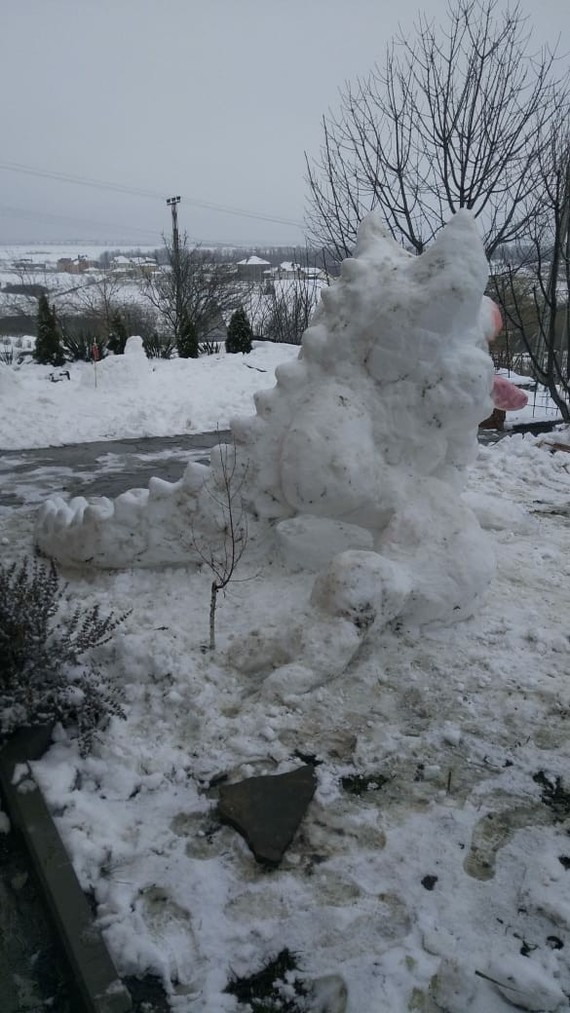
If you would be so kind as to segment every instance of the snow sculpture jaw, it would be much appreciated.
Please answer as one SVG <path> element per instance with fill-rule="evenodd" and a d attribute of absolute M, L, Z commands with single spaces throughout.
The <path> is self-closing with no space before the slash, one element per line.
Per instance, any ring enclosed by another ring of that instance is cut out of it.
<path fill-rule="evenodd" d="M 256 416 L 232 422 L 238 466 L 243 468 L 246 505 L 256 518 L 273 531 L 284 563 L 293 569 L 308 568 L 319 574 L 312 597 L 312 623 L 338 621 L 361 633 L 398 617 L 412 624 L 453 620 L 469 614 L 494 570 L 491 555 L 474 516 L 460 500 L 465 469 L 477 453 L 477 425 L 490 412 L 493 369 L 486 342 L 495 327 L 490 302 L 483 297 L 488 268 L 472 215 L 458 211 L 427 252 L 416 258 L 394 243 L 373 213 L 361 224 L 355 256 L 343 263 L 340 280 L 324 292 L 296 362 L 277 368 L 275 388 L 255 395 Z M 179 562 L 192 557 L 190 540 L 180 536 L 191 525 L 202 529 L 210 524 L 208 485 L 219 480 L 214 453 L 210 470 L 190 464 L 182 480 L 171 486 L 158 480 L 132 503 L 124 497 L 98 505 L 47 503 L 40 516 L 36 539 L 43 552 L 72 565 L 90 558 L 103 567 Z M 125 530 L 135 511 L 136 532 Z"/>

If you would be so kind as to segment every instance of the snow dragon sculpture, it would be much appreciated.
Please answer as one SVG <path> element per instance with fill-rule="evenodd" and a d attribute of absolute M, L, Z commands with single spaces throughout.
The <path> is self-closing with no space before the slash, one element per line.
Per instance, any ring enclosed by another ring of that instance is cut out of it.
<path fill-rule="evenodd" d="M 362 222 L 354 257 L 343 262 L 340 279 L 322 292 L 322 300 L 304 337 L 298 360 L 276 369 L 276 386 L 255 396 L 256 415 L 230 422 L 235 443 L 229 447 L 253 527 L 288 568 L 315 572 L 310 606 L 326 621 L 346 621 L 359 632 L 397 618 L 412 624 L 454 620 L 470 614 L 493 574 L 493 554 L 475 516 L 460 498 L 466 469 L 477 453 L 477 425 L 492 408 L 493 366 L 486 346 L 496 329 L 495 307 L 483 295 L 489 271 L 474 219 L 468 211 L 459 211 L 422 256 L 411 256 L 390 238 L 374 213 Z M 133 490 L 112 501 L 53 500 L 43 505 L 36 528 L 40 550 L 65 564 L 107 567 L 170 564 L 196 558 L 188 532 L 199 530 L 205 537 L 223 522 L 212 509 L 212 490 L 222 482 L 220 454 L 213 450 L 210 467 L 191 462 L 177 484 L 152 478 L 148 490 Z"/>

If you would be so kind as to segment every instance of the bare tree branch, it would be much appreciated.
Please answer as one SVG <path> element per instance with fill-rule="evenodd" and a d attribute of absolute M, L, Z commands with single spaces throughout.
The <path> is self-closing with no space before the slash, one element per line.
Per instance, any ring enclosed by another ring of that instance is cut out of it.
<path fill-rule="evenodd" d="M 376 66 L 370 75 L 341 91 L 340 113 L 323 117 L 323 145 L 317 159 L 306 158 L 309 189 L 308 222 L 310 239 L 332 250 L 339 260 L 351 254 L 360 220 L 373 207 L 379 208 L 394 238 L 420 254 L 449 216 L 462 206 L 472 209 L 480 221 L 488 257 L 502 244 L 521 238 L 537 213 L 538 190 L 543 183 L 541 168 L 552 126 L 562 108 L 568 106 L 568 73 L 558 74 L 556 55 L 546 48 L 534 54 L 530 47 L 530 31 L 519 7 L 503 10 L 496 0 L 461 0 L 449 10 L 444 27 L 436 27 L 421 15 L 414 36 L 397 36 L 388 49 L 383 70 Z"/>
<path fill-rule="evenodd" d="M 233 269 L 230 265 L 216 261 L 212 251 L 189 247 L 185 235 L 176 257 L 172 243 L 165 242 L 166 264 L 162 271 L 150 273 L 142 270 L 140 278 L 141 290 L 162 319 L 163 326 L 178 342 L 185 324 L 189 321 L 195 327 L 199 341 L 207 340 L 220 325 L 225 317 L 239 306 L 244 298 L 244 286 L 237 283 Z"/>

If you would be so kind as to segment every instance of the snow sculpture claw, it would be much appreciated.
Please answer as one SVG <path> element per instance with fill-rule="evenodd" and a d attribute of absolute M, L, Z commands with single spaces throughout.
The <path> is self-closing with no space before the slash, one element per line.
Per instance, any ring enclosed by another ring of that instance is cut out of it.
<path fill-rule="evenodd" d="M 421 257 L 412 256 L 391 239 L 374 213 L 362 221 L 354 257 L 343 263 L 340 279 L 322 293 L 322 300 L 304 337 L 298 360 L 276 369 L 276 386 L 255 396 L 256 415 L 231 422 L 238 471 L 246 507 L 287 567 L 318 573 L 309 607 L 317 622 L 347 622 L 352 630 L 350 651 L 366 631 L 399 617 L 409 623 L 448 622 L 470 614 L 493 573 L 493 556 L 475 517 L 461 499 L 465 470 L 477 453 L 477 426 L 492 408 L 493 368 L 486 344 L 497 328 L 496 309 L 483 295 L 489 271 L 472 213 L 460 210 Z M 189 530 L 212 528 L 212 487 L 220 482 L 215 450 L 209 468 L 190 464 L 182 480 L 172 485 L 153 478 L 148 490 L 126 493 L 113 502 L 50 501 L 40 513 L 36 539 L 42 551 L 68 564 L 89 562 L 109 567 L 181 562 L 193 558 Z M 295 663 L 286 650 L 279 664 Z"/>

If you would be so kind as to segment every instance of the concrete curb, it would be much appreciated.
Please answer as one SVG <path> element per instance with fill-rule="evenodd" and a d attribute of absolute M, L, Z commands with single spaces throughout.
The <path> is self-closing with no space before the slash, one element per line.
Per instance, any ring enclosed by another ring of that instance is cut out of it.
<path fill-rule="evenodd" d="M 26 788 L 21 791 L 13 781 L 16 765 L 39 759 L 51 741 L 51 728 L 27 730 L 14 736 L 0 751 L 0 786 L 9 818 L 22 833 L 50 915 L 59 934 L 82 1000 L 86 1013 L 126 1013 L 132 1009 L 131 997 L 118 976 L 100 931 L 94 923 L 89 906 L 77 879 L 63 843 L 29 767 L 29 775 L 25 776 Z"/>

